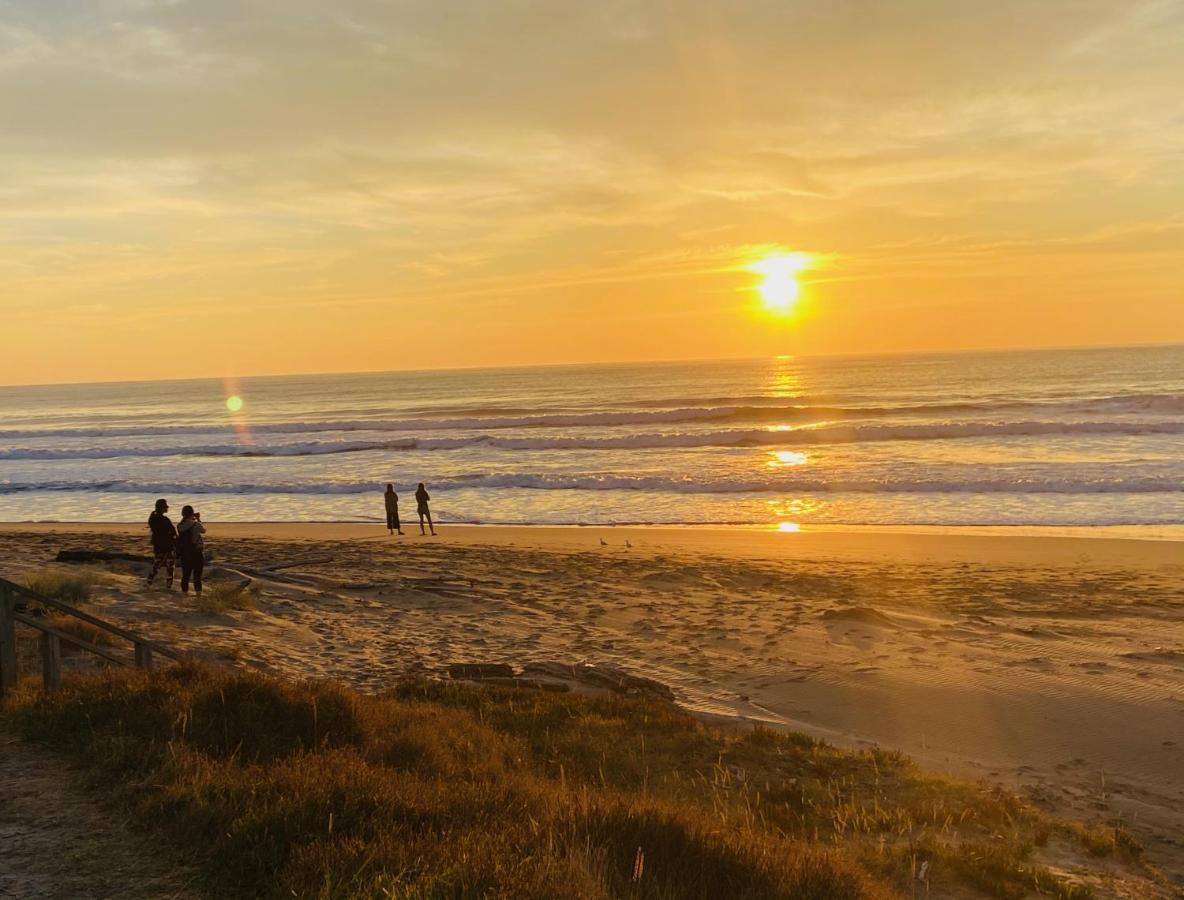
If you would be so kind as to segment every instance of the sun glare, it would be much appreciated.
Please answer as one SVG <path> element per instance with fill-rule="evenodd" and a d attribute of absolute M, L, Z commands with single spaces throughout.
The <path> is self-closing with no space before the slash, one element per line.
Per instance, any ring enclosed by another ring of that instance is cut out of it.
<path fill-rule="evenodd" d="M 796 277 L 800 272 L 811 267 L 812 259 L 810 254 L 799 252 L 780 252 L 766 255 L 744 267 L 749 271 L 762 276 L 762 280 L 756 285 L 756 290 L 760 296 L 764 308 L 769 312 L 785 316 L 792 311 L 801 293 L 801 287 Z"/>
<path fill-rule="evenodd" d="M 768 463 L 769 467 L 776 468 L 786 466 L 799 466 L 804 465 L 808 462 L 808 458 L 806 454 L 798 451 L 771 451 L 771 458 Z"/>

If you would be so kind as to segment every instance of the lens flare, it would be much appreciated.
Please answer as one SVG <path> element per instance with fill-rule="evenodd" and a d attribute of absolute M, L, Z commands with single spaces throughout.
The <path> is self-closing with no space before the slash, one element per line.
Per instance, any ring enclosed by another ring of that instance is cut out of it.
<path fill-rule="evenodd" d="M 226 408 L 232 413 L 237 413 L 241 411 L 244 404 L 242 398 L 237 395 L 231 395 L 226 400 Z"/>

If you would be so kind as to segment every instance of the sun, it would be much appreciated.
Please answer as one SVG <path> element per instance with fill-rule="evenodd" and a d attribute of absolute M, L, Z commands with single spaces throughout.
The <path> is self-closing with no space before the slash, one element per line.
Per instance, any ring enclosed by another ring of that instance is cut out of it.
<path fill-rule="evenodd" d="M 801 293 L 801 287 L 797 279 L 798 273 L 811 267 L 812 261 L 811 255 L 803 252 L 779 252 L 765 255 L 746 266 L 746 270 L 763 276 L 756 288 L 765 309 L 769 312 L 781 315 L 787 315 L 792 311 Z"/>

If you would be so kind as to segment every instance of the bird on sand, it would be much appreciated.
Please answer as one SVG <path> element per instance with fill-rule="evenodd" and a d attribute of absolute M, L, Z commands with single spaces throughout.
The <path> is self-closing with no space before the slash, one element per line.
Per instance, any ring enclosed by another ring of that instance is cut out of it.
<path fill-rule="evenodd" d="M 600 545 L 603 546 L 608 546 L 608 543 L 602 537 L 600 540 Z"/>

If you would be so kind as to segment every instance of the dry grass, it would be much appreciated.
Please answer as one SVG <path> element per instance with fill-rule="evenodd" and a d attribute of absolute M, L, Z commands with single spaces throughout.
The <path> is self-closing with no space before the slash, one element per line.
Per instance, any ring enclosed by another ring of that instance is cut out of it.
<path fill-rule="evenodd" d="M 74 754 L 98 783 L 204 864 L 211 897 L 521 897 L 884 898 L 911 887 L 914 866 L 927 860 L 934 887 L 963 894 L 967 887 L 1009 900 L 1037 887 L 1044 895 L 1074 900 L 1090 895 L 1029 861 L 1032 847 L 1057 826 L 1010 794 L 923 774 L 896 753 L 841 751 L 799 735 L 709 728 L 667 704 L 409 681 L 385 697 L 367 697 L 335 685 L 290 683 L 255 674 L 184 665 L 150 675 L 126 670 L 73 680 L 52 699 L 22 692 L 5 712 L 26 736 Z"/>
<path fill-rule="evenodd" d="M 202 594 L 194 596 L 192 600 L 193 607 L 198 611 L 207 614 L 216 614 L 231 610 L 252 610 L 256 608 L 261 589 L 256 585 L 248 585 L 244 587 L 237 583 L 225 582 L 206 584 Z"/>
<path fill-rule="evenodd" d="M 45 617 L 44 622 L 58 631 L 78 638 L 84 642 L 101 647 L 110 646 L 124 646 L 125 642 L 105 630 L 87 622 L 62 613 L 54 613 Z M 62 641 L 62 654 L 83 652 L 67 641 Z"/>
<path fill-rule="evenodd" d="M 23 582 L 24 586 L 43 596 L 58 600 L 88 612 L 85 606 L 95 585 L 102 580 L 96 574 L 85 572 L 80 574 L 43 571 L 24 577 Z M 58 631 L 75 637 L 84 642 L 100 646 L 110 646 L 118 643 L 117 639 L 102 629 L 72 616 L 29 600 L 30 613 L 42 618 L 45 623 Z M 25 662 L 37 656 L 36 641 L 37 635 L 26 629 L 19 629 L 18 637 L 22 646 L 20 656 Z M 62 653 L 67 654 L 79 652 L 75 646 L 67 642 L 62 642 Z"/>
<path fill-rule="evenodd" d="M 1116 854 L 1129 859 L 1137 859 L 1143 854 L 1143 848 L 1128 831 L 1119 825 L 1087 825 L 1074 823 L 1068 827 L 1071 834 L 1091 855 L 1102 857 Z"/>
<path fill-rule="evenodd" d="M 70 574 L 53 571 L 41 571 L 26 576 L 23 580 L 24 586 L 35 593 L 73 605 L 84 604 L 90 597 L 92 589 L 99 579 L 92 573 Z"/>

